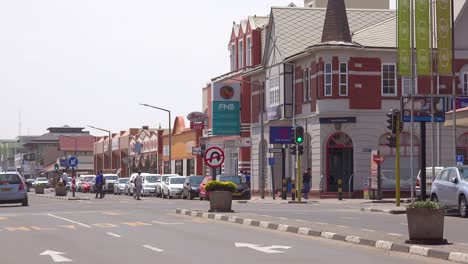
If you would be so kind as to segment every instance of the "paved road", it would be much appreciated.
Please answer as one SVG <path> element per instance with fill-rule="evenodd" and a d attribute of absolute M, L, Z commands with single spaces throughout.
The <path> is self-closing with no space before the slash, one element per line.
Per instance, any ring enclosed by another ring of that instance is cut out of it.
<path fill-rule="evenodd" d="M 148 198 L 142 201 L 136 201 L 128 197 L 119 197 L 109 196 L 102 200 L 76 201 L 50 200 L 38 198 L 30 198 L 30 207 L 0 206 L 0 253 L 3 263 L 54 263 L 51 256 L 39 256 L 46 250 L 66 253 L 61 257 L 56 255 L 57 260 L 70 260 L 76 263 L 128 263 L 135 262 L 192 263 L 277 263 L 329 263 L 353 260 L 353 263 L 439 263 L 442 261 L 404 254 L 388 253 L 380 250 L 321 239 L 259 229 L 202 219 L 197 219 L 175 215 L 175 208 L 190 205 L 206 209 L 208 204 L 197 201 L 167 200 Z M 270 248 L 274 245 L 281 247 Z"/>

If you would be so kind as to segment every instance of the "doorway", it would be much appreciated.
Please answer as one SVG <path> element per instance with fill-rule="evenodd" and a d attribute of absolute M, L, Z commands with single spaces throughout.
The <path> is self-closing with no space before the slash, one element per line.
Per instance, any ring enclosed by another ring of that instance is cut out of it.
<path fill-rule="evenodd" d="M 338 192 L 338 180 L 341 179 L 342 183 L 343 192 L 347 192 L 349 190 L 349 186 L 351 186 L 351 193 L 353 190 L 353 179 L 350 178 L 353 173 L 353 144 L 351 138 L 346 134 L 342 132 L 338 132 L 330 136 L 326 146 L 327 148 L 327 163 L 326 167 L 327 183 L 327 192 Z"/>

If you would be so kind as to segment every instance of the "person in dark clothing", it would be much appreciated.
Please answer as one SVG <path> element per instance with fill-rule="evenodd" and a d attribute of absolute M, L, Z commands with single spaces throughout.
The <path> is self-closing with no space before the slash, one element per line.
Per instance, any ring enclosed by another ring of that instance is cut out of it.
<path fill-rule="evenodd" d="M 311 186 L 311 181 L 312 177 L 311 172 L 311 168 L 307 168 L 307 170 L 303 175 L 302 181 L 303 187 L 303 191 L 302 195 L 304 199 L 308 199 L 308 193 L 310 192 Z"/>
<path fill-rule="evenodd" d="M 96 194 L 95 198 L 98 198 L 98 194 L 99 194 L 101 199 L 102 199 L 104 195 L 103 193 L 104 177 L 102 173 L 102 171 L 100 171 L 97 175 L 95 180 L 96 190 Z"/>

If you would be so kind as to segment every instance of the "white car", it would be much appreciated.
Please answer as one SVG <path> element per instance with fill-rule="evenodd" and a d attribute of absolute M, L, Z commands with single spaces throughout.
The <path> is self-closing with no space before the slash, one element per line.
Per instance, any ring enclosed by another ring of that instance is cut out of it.
<path fill-rule="evenodd" d="M 105 181 L 105 185 L 103 187 L 105 192 L 112 193 L 114 192 L 114 185 L 118 182 L 119 178 L 118 175 L 114 174 L 104 174 Z"/>
<path fill-rule="evenodd" d="M 171 176 L 166 179 L 166 180 L 163 185 L 163 190 L 162 194 L 163 198 L 167 198 L 172 199 L 170 198 L 178 196 L 182 197 L 183 189 L 183 185 L 185 181 L 186 176 Z"/>
<path fill-rule="evenodd" d="M 142 173 L 142 195 L 145 196 L 151 196 L 149 195 L 155 196 L 156 194 L 156 186 L 157 180 L 161 178 L 161 175 L 156 174 Z"/>
<path fill-rule="evenodd" d="M 49 188 L 50 186 L 49 180 L 47 178 L 43 177 L 38 177 L 40 178 L 35 178 L 37 179 L 33 182 L 33 186 L 34 186 L 38 184 L 44 184 L 46 188 Z"/>
<path fill-rule="evenodd" d="M 129 180 L 129 178 L 120 178 L 117 183 L 114 184 L 114 195 L 120 195 L 125 192 L 125 187 L 127 183 Z"/>
<path fill-rule="evenodd" d="M 180 175 L 164 174 L 166 175 L 162 175 L 161 178 L 157 180 L 156 185 L 156 197 L 162 197 L 162 192 L 164 183 L 168 177 L 173 176 L 178 176 Z"/>

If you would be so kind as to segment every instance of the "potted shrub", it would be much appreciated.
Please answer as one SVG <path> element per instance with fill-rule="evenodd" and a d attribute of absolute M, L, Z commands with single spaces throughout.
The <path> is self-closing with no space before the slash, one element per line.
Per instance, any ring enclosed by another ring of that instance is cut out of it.
<path fill-rule="evenodd" d="M 444 217 L 445 211 L 439 203 L 428 201 L 418 201 L 412 203 L 407 206 L 406 211 L 408 224 L 409 238 L 406 243 L 425 244 L 443 244 L 447 243 L 447 240 L 443 238 L 444 224 Z"/>
<path fill-rule="evenodd" d="M 55 189 L 55 195 L 58 196 L 65 196 L 67 195 L 67 191 L 66 187 L 63 183 L 62 181 L 59 181 L 56 186 Z"/>
<path fill-rule="evenodd" d="M 45 187 L 45 183 L 37 183 L 37 185 L 36 183 L 34 187 L 35 189 L 35 193 L 38 194 L 44 194 Z"/>
<path fill-rule="evenodd" d="M 232 194 L 237 188 L 236 184 L 229 182 L 221 182 L 216 180 L 212 180 L 206 184 L 205 188 L 207 192 L 210 192 L 210 208 L 209 212 L 233 212 L 231 208 L 232 204 Z"/>

